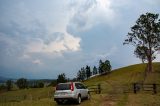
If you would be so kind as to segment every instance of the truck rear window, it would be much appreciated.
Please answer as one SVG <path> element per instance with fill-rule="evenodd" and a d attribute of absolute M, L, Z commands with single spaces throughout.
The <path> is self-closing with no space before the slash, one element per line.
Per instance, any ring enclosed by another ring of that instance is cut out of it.
<path fill-rule="evenodd" d="M 56 90 L 70 90 L 70 84 L 58 84 L 56 88 Z"/>

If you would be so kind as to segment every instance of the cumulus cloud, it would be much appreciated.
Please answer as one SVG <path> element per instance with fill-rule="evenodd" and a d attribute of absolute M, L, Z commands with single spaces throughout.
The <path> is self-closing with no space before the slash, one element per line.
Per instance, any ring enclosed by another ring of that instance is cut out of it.
<path fill-rule="evenodd" d="M 27 46 L 27 51 L 25 52 L 34 53 L 40 53 L 38 52 L 47 53 L 60 53 L 70 51 L 74 51 L 72 52 L 79 51 L 80 49 L 80 40 L 82 40 L 78 37 L 74 37 L 66 33 L 65 34 L 61 33 L 55 40 L 51 41 L 50 41 L 47 43 L 43 42 L 45 41 L 41 39 L 33 39 L 32 42 L 31 40 Z"/>
<path fill-rule="evenodd" d="M 17 43 L 17 44 L 12 46 L 17 46 L 18 44 L 24 47 L 26 48 L 21 48 L 21 53 L 25 53 L 21 55 L 23 56 L 21 57 L 26 58 L 26 52 L 33 53 L 37 53 L 41 52 L 46 53 L 60 53 L 67 51 L 75 52 L 80 50 L 80 44 L 81 38 L 79 37 L 74 37 L 74 35 L 72 35 L 66 32 L 66 24 L 68 23 L 67 12 L 63 14 L 67 18 L 64 19 L 63 15 L 61 16 L 61 11 L 65 11 L 60 6 L 55 12 L 55 6 L 53 5 L 61 5 L 61 2 L 55 1 L 57 2 L 49 2 L 50 5 L 44 3 L 44 7 L 39 9 L 42 11 L 37 11 L 37 9 L 33 9 L 36 7 L 29 2 L 31 1 L 27 2 L 21 1 L 22 2 L 13 3 L 12 5 L 6 1 L 6 5 L 11 8 L 7 8 L 3 6 L 1 7 L 3 7 L 2 11 L 3 17 L 0 17 L 0 22 L 2 23 L 0 26 L 0 32 L 5 33 L 8 37 L 8 38 L 3 37 L 2 41 L 3 40 L 9 40 L 11 41 L 6 43 L 13 43 L 11 42 Z M 48 9 L 50 11 L 48 12 L 47 13 L 44 8 Z M 53 14 L 50 14 L 52 10 Z M 30 4 L 30 5 L 30 7 L 27 5 L 28 4 Z M 33 11 L 35 12 L 33 14 L 32 10 Z M 13 40 L 11 39 L 15 39 L 15 41 Z M 58 32 L 58 34 L 55 33 Z M 65 6 L 65 1 L 64 4 Z"/>

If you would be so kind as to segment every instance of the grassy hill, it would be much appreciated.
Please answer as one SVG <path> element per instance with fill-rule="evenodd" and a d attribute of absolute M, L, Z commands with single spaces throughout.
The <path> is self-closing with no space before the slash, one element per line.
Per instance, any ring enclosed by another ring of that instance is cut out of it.
<path fill-rule="evenodd" d="M 156 94 L 155 95 L 151 92 L 146 92 L 142 91 L 135 94 L 132 91 L 132 83 L 137 82 L 152 83 L 156 83 L 160 84 L 160 63 L 154 63 L 153 66 L 154 72 L 150 73 L 146 78 L 144 81 L 144 72 L 146 68 L 146 64 L 139 64 L 121 68 L 113 71 L 108 75 L 103 75 L 94 77 L 89 79 L 83 82 L 88 86 L 98 84 L 100 83 L 102 88 L 102 93 L 100 94 L 96 94 L 92 93 L 91 96 L 91 100 L 89 100 L 82 102 L 81 106 L 160 106 L 160 91 Z M 53 87 L 49 87 L 47 88 L 39 88 L 27 89 L 15 91 L 11 91 L 4 93 L 0 94 L 0 106 L 33 106 L 57 106 L 57 105 L 53 100 L 53 95 L 54 89 Z M 125 93 L 123 92 L 126 87 L 131 91 L 129 93 Z M 158 90 L 160 90 L 160 87 L 158 87 Z"/>
<path fill-rule="evenodd" d="M 160 63 L 154 63 L 153 66 L 154 72 L 150 73 L 146 78 L 144 81 L 144 73 L 147 64 L 139 64 L 121 68 L 119 69 L 114 70 L 110 75 L 98 76 L 85 81 L 85 84 L 89 85 L 101 83 L 102 87 L 102 94 L 107 94 L 99 100 L 104 100 L 100 102 L 103 103 L 105 101 L 111 104 L 106 104 L 108 105 L 125 106 L 151 106 L 154 104 L 155 104 L 154 106 L 160 106 L 160 93 L 153 95 L 153 93 L 151 92 L 142 92 L 135 94 L 133 92 L 133 86 L 132 84 L 136 82 L 153 83 L 155 83 L 160 84 Z M 131 92 L 129 93 L 123 93 L 123 92 L 126 86 Z M 160 92 L 160 88 L 158 85 L 158 91 Z"/>

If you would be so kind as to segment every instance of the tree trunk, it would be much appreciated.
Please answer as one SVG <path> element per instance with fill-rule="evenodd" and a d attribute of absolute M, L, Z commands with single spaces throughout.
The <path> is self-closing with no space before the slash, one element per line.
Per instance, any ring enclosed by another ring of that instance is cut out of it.
<path fill-rule="evenodd" d="M 148 63 L 148 72 L 152 72 L 152 60 L 151 56 L 149 56 Z"/>
<path fill-rule="evenodd" d="M 152 72 L 152 51 L 150 46 L 149 50 L 148 59 L 148 72 Z"/>

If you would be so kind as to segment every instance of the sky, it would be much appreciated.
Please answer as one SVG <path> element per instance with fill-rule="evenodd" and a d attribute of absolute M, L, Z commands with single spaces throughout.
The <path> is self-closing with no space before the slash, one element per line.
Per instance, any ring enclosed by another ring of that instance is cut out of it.
<path fill-rule="evenodd" d="M 11 78 L 20 78 L 22 77 L 30 79 L 47 78 L 56 79 L 58 74 L 65 73 L 67 77 L 71 78 L 75 77 L 79 69 L 88 65 L 92 67 L 97 66 L 100 59 L 105 60 L 110 60 L 113 69 L 115 69 L 133 64 L 137 64 L 142 62 L 133 55 L 134 48 L 130 45 L 122 45 L 125 39 L 128 32 L 130 32 L 130 27 L 132 27 L 141 14 L 145 14 L 147 12 L 157 13 L 160 14 L 160 0 L 0 0 L 0 76 Z M 158 54 L 155 61 L 160 61 L 160 54 Z"/>

